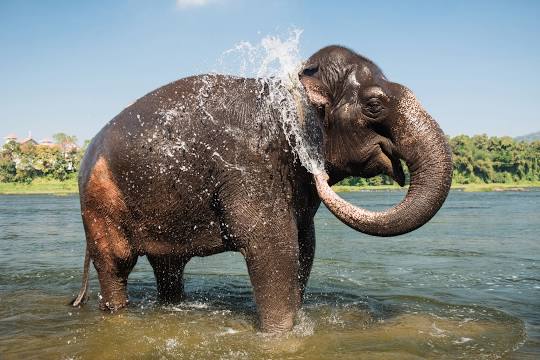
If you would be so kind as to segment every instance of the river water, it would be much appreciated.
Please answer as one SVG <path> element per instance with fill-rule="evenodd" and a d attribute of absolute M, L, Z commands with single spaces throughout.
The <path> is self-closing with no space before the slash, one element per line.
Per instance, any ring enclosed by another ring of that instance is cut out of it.
<path fill-rule="evenodd" d="M 540 359 L 540 191 L 483 193 L 452 192 L 444 206 L 429 224 L 410 234 L 393 238 L 376 238 L 356 233 L 341 223 L 322 206 L 316 217 L 317 239 L 316 257 L 304 307 L 292 332 L 276 339 L 256 333 L 255 308 L 244 262 L 238 253 L 229 253 L 194 259 L 187 266 L 186 282 L 187 302 L 173 305 L 158 305 L 152 271 L 145 258 L 141 258 L 129 280 L 130 308 L 113 315 L 97 310 L 98 285 L 95 270 L 91 271 L 91 299 L 84 308 L 75 309 L 65 305 L 78 289 L 82 272 L 84 238 L 77 196 L 0 196 L 0 359 L 113 359 L 117 358 L 240 359 L 471 359 Z M 402 199 L 404 192 L 363 192 L 341 194 L 349 201 L 373 209 L 385 208 Z"/>

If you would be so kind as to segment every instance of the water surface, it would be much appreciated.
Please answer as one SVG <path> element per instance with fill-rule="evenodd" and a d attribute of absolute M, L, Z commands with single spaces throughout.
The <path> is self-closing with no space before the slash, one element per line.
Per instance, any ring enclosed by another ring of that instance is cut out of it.
<path fill-rule="evenodd" d="M 91 300 L 84 308 L 74 309 L 64 305 L 79 288 L 84 251 L 84 238 L 77 197 L 37 196 L 0 196 L 0 357 L 7 359 L 49 358 L 54 359 L 87 358 L 274 359 L 417 359 L 535 359 L 540 357 L 540 241 L 540 191 L 485 193 L 452 192 L 444 206 L 429 224 L 410 234 L 393 238 L 377 238 L 357 233 L 342 224 L 322 206 L 316 217 L 317 251 L 304 308 L 292 333 L 277 339 L 257 334 L 255 308 L 244 262 L 240 254 L 230 253 L 191 260 L 186 269 L 187 302 L 173 305 L 158 305 L 152 271 L 145 258 L 140 259 L 128 281 L 132 305 L 126 310 L 112 316 L 97 309 L 98 286 L 95 271 L 91 272 Z M 403 192 L 342 193 L 348 201 L 374 209 L 385 208 L 402 199 Z"/>

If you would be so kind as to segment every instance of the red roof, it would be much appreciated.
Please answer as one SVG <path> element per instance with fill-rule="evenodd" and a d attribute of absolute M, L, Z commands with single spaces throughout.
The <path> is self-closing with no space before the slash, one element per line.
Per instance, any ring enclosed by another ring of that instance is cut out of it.
<path fill-rule="evenodd" d="M 3 138 L 5 139 L 17 139 L 17 135 L 13 133 L 12 133 L 8 134 L 8 135 Z"/>
<path fill-rule="evenodd" d="M 27 143 L 28 142 L 32 142 L 37 144 L 37 142 L 32 138 L 28 137 L 24 139 L 19 142 L 21 144 Z"/>
<path fill-rule="evenodd" d="M 60 146 L 56 144 L 50 139 L 48 138 L 45 138 L 39 142 L 39 145 L 44 146 L 53 147 Z"/>

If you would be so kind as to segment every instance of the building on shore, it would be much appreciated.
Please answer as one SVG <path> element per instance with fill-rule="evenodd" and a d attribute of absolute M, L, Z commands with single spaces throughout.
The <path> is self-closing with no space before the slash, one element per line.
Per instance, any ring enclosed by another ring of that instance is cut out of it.
<path fill-rule="evenodd" d="M 79 148 L 77 144 L 73 142 L 69 143 L 62 144 L 58 144 L 54 143 L 52 139 L 48 138 L 45 138 L 39 141 L 39 142 L 33 138 L 30 131 L 27 137 L 19 140 L 15 133 L 10 133 L 4 137 L 5 144 L 12 143 L 17 143 L 21 145 L 45 146 L 48 147 L 60 147 L 64 152 L 68 152 L 77 151 Z"/>
<path fill-rule="evenodd" d="M 32 138 L 31 132 L 29 132 L 28 137 L 25 138 L 19 141 L 19 144 L 22 146 L 26 146 L 30 145 L 34 146 L 39 144 L 38 143 L 35 139 Z"/>
<path fill-rule="evenodd" d="M 17 142 L 17 135 L 13 133 L 10 133 L 4 137 L 5 143 L 6 144 L 12 142 Z"/>
<path fill-rule="evenodd" d="M 54 147 L 59 146 L 53 142 L 50 138 L 45 138 L 39 141 L 39 143 L 40 146 Z"/>

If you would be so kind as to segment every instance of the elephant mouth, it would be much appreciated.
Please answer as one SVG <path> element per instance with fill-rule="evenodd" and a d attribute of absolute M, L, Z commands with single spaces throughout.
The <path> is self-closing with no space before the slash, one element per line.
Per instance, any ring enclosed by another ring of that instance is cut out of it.
<path fill-rule="evenodd" d="M 345 164 L 346 172 L 341 176 L 351 176 L 349 174 L 353 174 L 352 176 L 357 176 L 365 178 L 370 178 L 382 174 L 389 176 L 401 186 L 404 186 L 406 181 L 405 174 L 401 160 L 402 158 L 395 147 L 389 139 L 379 137 L 369 145 L 362 145 L 362 148 L 369 150 L 362 150 L 362 154 L 351 159 Z"/>
<path fill-rule="evenodd" d="M 380 174 L 384 174 L 389 176 L 401 186 L 405 186 L 405 173 L 401 162 L 401 158 L 396 148 L 388 139 L 382 139 L 374 147 L 367 162 L 368 165 L 364 166 L 364 177 L 372 177 Z"/>

